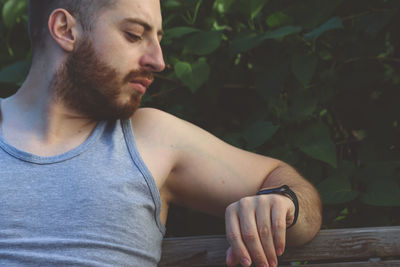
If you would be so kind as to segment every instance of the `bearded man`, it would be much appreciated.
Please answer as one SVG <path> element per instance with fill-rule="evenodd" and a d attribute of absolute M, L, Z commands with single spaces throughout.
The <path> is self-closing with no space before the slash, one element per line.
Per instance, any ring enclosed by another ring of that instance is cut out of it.
<path fill-rule="evenodd" d="M 30 0 L 29 28 L 33 52 L 32 66 L 25 82 L 16 94 L 0 101 L 0 266 L 155 266 L 159 262 L 169 203 L 176 203 L 219 216 L 225 216 L 227 237 L 231 246 L 227 252 L 227 265 L 258 266 L 277 266 L 277 257 L 283 253 L 286 245 L 301 245 L 312 239 L 319 230 L 321 223 L 321 204 L 317 191 L 291 167 L 279 160 L 241 150 L 225 143 L 200 128 L 156 109 L 138 109 L 141 98 L 153 80 L 153 73 L 162 71 L 165 67 L 160 42 L 163 33 L 159 0 Z"/>

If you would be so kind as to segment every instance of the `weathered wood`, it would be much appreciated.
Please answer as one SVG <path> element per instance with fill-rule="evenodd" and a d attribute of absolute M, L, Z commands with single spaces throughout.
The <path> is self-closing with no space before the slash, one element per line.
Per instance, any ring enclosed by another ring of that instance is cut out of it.
<path fill-rule="evenodd" d="M 313 264 L 295 265 L 300 267 L 302 267 L 300 266 L 309 267 L 399 267 L 400 265 L 400 260 L 392 260 L 394 261 L 390 261 L 368 262 L 356 262 L 334 263 L 329 263 Z M 200 264 L 188 265 L 184 263 L 183 263 L 179 265 L 175 265 L 174 267 L 186 267 L 190 266 L 195 267 L 226 267 L 226 265 L 208 265 Z M 294 265 L 283 264 L 279 264 L 279 267 L 283 267 L 292 266 Z"/>
<path fill-rule="evenodd" d="M 376 258 L 396 260 L 400 260 L 400 226 L 394 227 L 358 228 L 343 229 L 322 230 L 313 241 L 299 248 L 288 248 L 282 257 L 278 258 L 280 263 L 299 261 L 316 261 L 320 262 L 325 261 L 329 262 L 359 261 L 358 263 L 342 263 L 342 265 L 337 265 L 328 264 L 315 266 L 392 266 L 396 263 L 386 262 L 388 263 L 379 262 L 379 264 L 367 262 L 371 258 Z M 225 255 L 228 245 L 225 236 L 197 236 L 199 237 L 166 238 L 163 243 L 163 255 L 159 266 L 215 266 L 225 266 Z"/>
<path fill-rule="evenodd" d="M 300 265 L 296 265 L 294 266 L 302 267 L 300 266 L 309 267 L 399 267 L 400 265 L 400 260 L 396 261 L 392 261 L 370 262 L 354 262 L 336 263 L 332 263 L 312 264 Z M 169 265 L 167 266 L 180 267 L 226 267 L 226 265 L 214 265 L 200 264 L 202 263 L 189 265 L 188 264 L 182 263 L 183 264 L 175 265 Z M 294 265 L 283 264 L 279 264 L 279 267 L 283 267 L 292 266 Z"/>
<path fill-rule="evenodd" d="M 399 267 L 400 265 L 400 260 L 392 260 L 394 261 L 389 261 L 369 262 L 354 262 L 334 263 L 329 263 L 313 264 L 301 265 L 297 265 L 295 266 L 314 267 Z M 279 265 L 280 267 L 289 266 L 293 266 L 291 265 Z M 227 265 L 223 266 L 226 267 L 226 266 Z"/>

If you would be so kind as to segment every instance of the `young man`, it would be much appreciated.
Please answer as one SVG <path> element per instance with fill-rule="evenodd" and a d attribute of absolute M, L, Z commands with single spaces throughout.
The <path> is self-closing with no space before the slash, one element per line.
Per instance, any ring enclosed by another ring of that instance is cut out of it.
<path fill-rule="evenodd" d="M 201 211 L 225 217 L 227 238 L 231 246 L 227 252 L 227 265 L 260 266 L 275 266 L 286 245 L 301 245 L 312 239 L 319 230 L 321 222 L 321 204 L 317 191 L 292 168 L 281 161 L 235 148 L 225 143 L 198 127 L 156 109 L 138 109 L 141 97 L 153 80 L 153 73 L 165 69 L 160 42 L 162 36 L 160 6 L 159 0 L 30 0 L 30 32 L 34 55 L 31 69 L 25 82 L 16 94 L 0 102 L 0 132 L 0 266 L 155 266 L 159 260 L 169 203 L 183 204 Z M 286 185 L 297 195 L 299 208 L 293 195 L 273 192 L 257 195 L 258 190 L 280 187 Z"/>

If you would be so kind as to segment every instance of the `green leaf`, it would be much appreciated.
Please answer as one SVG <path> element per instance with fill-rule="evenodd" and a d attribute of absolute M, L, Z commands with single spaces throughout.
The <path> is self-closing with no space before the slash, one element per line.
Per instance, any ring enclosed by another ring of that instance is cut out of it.
<path fill-rule="evenodd" d="M 366 131 L 367 137 L 360 143 L 359 154 L 359 159 L 363 162 L 368 163 L 398 161 L 400 158 L 400 151 L 396 149 L 391 149 L 391 147 L 398 139 L 398 137 L 394 136 L 390 129 L 380 125 L 379 124 L 389 116 L 389 111 L 384 115 L 379 115 L 379 120 L 375 118 L 373 124 L 372 123 L 373 129 L 369 129 Z M 391 96 L 395 99 L 397 99 L 397 95 Z M 373 131 L 376 131 L 376 136 L 373 136 Z M 372 112 L 370 116 L 377 116 Z M 399 111 L 393 114 L 400 114 Z"/>
<path fill-rule="evenodd" d="M 260 12 L 268 1 L 269 0 L 235 0 L 234 2 L 233 0 L 232 10 L 242 15 L 242 17 L 249 18 L 247 19 L 253 20 Z M 229 3 L 231 1 L 225 1 Z"/>
<path fill-rule="evenodd" d="M 220 46 L 222 39 L 222 32 L 216 31 L 210 31 L 206 32 L 202 32 L 195 34 L 191 35 L 184 43 L 185 43 L 185 48 L 192 52 L 196 55 L 206 55 L 210 54 L 220 47 L 218 46 Z"/>
<path fill-rule="evenodd" d="M 322 123 L 318 122 L 308 126 L 303 130 L 298 132 L 294 141 L 301 151 L 313 158 L 327 163 L 336 169 L 337 164 L 336 155 L 336 146 L 332 141 L 328 127 Z"/>
<path fill-rule="evenodd" d="M 263 144 L 274 135 L 279 128 L 279 126 L 274 125 L 270 122 L 264 121 L 259 121 L 249 126 L 245 131 L 243 136 L 246 141 L 247 145 L 247 149 L 253 149 L 258 147 Z"/>
<path fill-rule="evenodd" d="M 317 28 L 310 32 L 304 35 L 304 38 L 309 41 L 315 40 L 322 34 L 326 32 L 331 30 L 343 28 L 343 24 L 341 18 L 337 17 L 334 17 L 323 24 Z"/>
<path fill-rule="evenodd" d="M 231 6 L 234 2 L 236 0 L 215 0 L 213 7 L 213 9 L 218 11 L 218 12 L 222 14 L 228 12 Z"/>
<path fill-rule="evenodd" d="M 313 29 L 322 23 L 333 14 L 334 11 L 339 7 L 343 0 L 304 0 L 300 1 L 292 1 L 293 3 L 292 5 L 288 5 L 288 8 L 284 9 L 285 13 L 291 16 L 291 18 L 295 21 L 296 25 L 300 25 L 307 29 Z"/>
<path fill-rule="evenodd" d="M 273 39 L 280 39 L 290 35 L 298 33 L 302 31 L 302 27 L 298 26 L 285 26 L 266 33 L 261 37 L 262 40 Z"/>
<path fill-rule="evenodd" d="M 179 79 L 183 79 L 183 77 L 190 75 L 192 72 L 192 68 L 190 64 L 191 63 L 186 62 L 182 62 L 180 61 L 176 63 L 174 67 L 175 71 L 176 74 Z"/>
<path fill-rule="evenodd" d="M 234 133 L 229 133 L 224 136 L 223 139 L 226 142 L 234 146 L 238 147 L 242 147 L 243 139 L 242 134 L 239 132 L 232 132 Z"/>
<path fill-rule="evenodd" d="M 383 161 L 379 162 L 364 162 L 365 166 L 362 167 L 358 172 L 358 179 L 362 182 L 366 183 L 370 183 L 374 182 L 377 178 L 378 177 L 382 179 L 391 179 L 396 176 L 396 171 L 400 169 L 400 161 Z M 374 151 L 369 152 L 373 154 Z"/>
<path fill-rule="evenodd" d="M 361 195 L 360 200 L 364 203 L 369 205 L 378 206 L 400 206 L 400 187 L 398 183 L 393 179 L 380 179 L 377 176 L 376 179 L 370 182 L 367 187 L 367 191 Z"/>
<path fill-rule="evenodd" d="M 27 12 L 27 5 L 28 1 L 26 0 L 10 0 L 6 1 L 3 7 L 2 12 L 3 20 L 5 24 L 8 28 L 11 28 L 17 21 L 19 17 Z"/>
<path fill-rule="evenodd" d="M 389 23 L 396 11 L 392 10 L 383 10 L 385 11 L 375 12 L 362 16 L 354 20 L 354 27 L 357 29 L 364 31 L 372 36 L 375 36 Z"/>
<path fill-rule="evenodd" d="M 175 0 L 166 0 L 162 5 L 163 8 L 168 9 L 173 9 L 181 7 L 182 5 L 179 1 Z"/>
<path fill-rule="evenodd" d="M 173 39 L 180 38 L 183 36 L 196 32 L 199 32 L 199 30 L 195 28 L 182 26 L 184 27 L 176 27 L 168 29 L 165 33 L 165 37 L 169 39 Z"/>
<path fill-rule="evenodd" d="M 283 88 L 284 84 L 289 72 L 288 70 L 289 68 L 286 62 L 281 61 L 274 66 L 269 67 L 265 69 L 258 73 L 256 77 L 256 91 L 269 103 L 272 101 L 277 101 L 279 98 L 281 89 Z"/>
<path fill-rule="evenodd" d="M 284 143 L 286 144 L 281 144 L 271 149 L 268 149 L 268 155 L 283 161 L 291 165 L 295 165 L 298 163 L 300 156 L 299 158 L 299 153 L 292 148 L 288 143 Z M 307 176 L 308 180 L 311 177 Z"/>
<path fill-rule="evenodd" d="M 240 34 L 233 41 L 230 48 L 230 52 L 231 56 L 235 56 L 239 53 L 243 52 L 248 51 L 256 47 L 262 43 L 262 40 L 260 39 L 258 34 L 254 32 L 248 32 Z"/>
<path fill-rule="evenodd" d="M 295 76 L 304 87 L 307 87 L 311 81 L 313 76 L 315 72 L 318 61 L 318 58 L 313 54 L 297 54 L 293 57 L 292 64 L 292 70 Z"/>
<path fill-rule="evenodd" d="M 277 29 L 273 31 L 270 31 L 264 34 L 260 35 L 256 33 L 252 32 L 247 32 L 238 36 L 232 43 L 230 50 L 232 57 L 239 53 L 243 52 L 248 51 L 258 46 L 266 40 L 270 39 L 274 40 L 283 38 L 290 35 L 300 32 L 303 29 L 300 27 L 290 26 L 286 26 Z"/>
<path fill-rule="evenodd" d="M 318 183 L 317 188 L 321 195 L 324 204 L 341 204 L 346 203 L 355 199 L 359 195 L 359 191 L 353 190 L 349 179 L 344 177 L 339 178 L 328 178 L 324 180 L 319 184 Z"/>
<path fill-rule="evenodd" d="M 258 15 L 263 8 L 267 2 L 266 0 L 251 0 L 249 1 L 250 13 L 250 18 L 253 19 Z"/>
<path fill-rule="evenodd" d="M 277 12 L 273 14 L 269 16 L 268 15 L 266 22 L 268 26 L 272 28 L 280 26 L 290 21 L 290 17 L 285 14 L 286 13 L 281 12 Z"/>
<path fill-rule="evenodd" d="M 27 74 L 29 69 L 29 65 L 27 62 L 23 61 L 19 61 L 15 63 L 0 70 L 0 83 L 4 83 L 17 84 L 15 85 L 21 84 L 26 77 Z"/>
<path fill-rule="evenodd" d="M 205 58 L 201 58 L 196 62 L 192 64 L 185 62 L 180 62 L 180 61 L 175 64 L 175 72 L 178 78 L 194 93 L 199 88 L 208 80 L 210 72 L 210 68 L 207 63 Z"/>
<path fill-rule="evenodd" d="M 317 108 L 318 100 L 312 93 L 310 90 L 304 89 L 302 90 L 297 90 L 292 94 L 289 95 L 290 99 L 290 104 L 288 107 L 287 113 L 282 115 L 286 120 L 294 122 L 298 122 L 306 120 L 310 118 L 313 114 Z"/>

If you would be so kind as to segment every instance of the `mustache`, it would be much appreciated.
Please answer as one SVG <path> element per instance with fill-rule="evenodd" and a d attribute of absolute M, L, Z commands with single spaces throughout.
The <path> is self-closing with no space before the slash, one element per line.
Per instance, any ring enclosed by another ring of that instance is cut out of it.
<path fill-rule="evenodd" d="M 126 75 L 123 81 L 125 83 L 132 82 L 130 81 L 134 80 L 138 78 L 142 78 L 147 79 L 153 82 L 154 78 L 153 72 L 145 70 L 134 70 L 132 71 Z"/>

